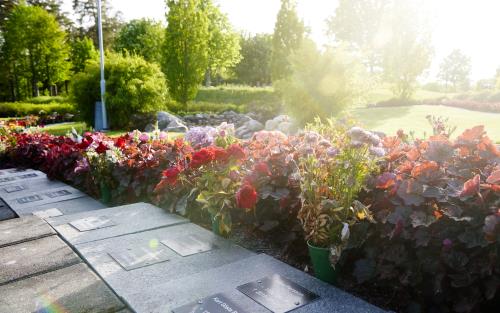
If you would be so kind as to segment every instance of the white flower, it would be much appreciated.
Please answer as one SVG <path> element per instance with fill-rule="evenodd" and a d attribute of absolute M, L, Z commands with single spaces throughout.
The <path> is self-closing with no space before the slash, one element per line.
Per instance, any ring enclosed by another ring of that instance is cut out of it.
<path fill-rule="evenodd" d="M 347 223 L 343 222 L 343 227 L 341 231 L 341 241 L 345 243 L 349 239 L 350 235 L 349 225 Z"/>

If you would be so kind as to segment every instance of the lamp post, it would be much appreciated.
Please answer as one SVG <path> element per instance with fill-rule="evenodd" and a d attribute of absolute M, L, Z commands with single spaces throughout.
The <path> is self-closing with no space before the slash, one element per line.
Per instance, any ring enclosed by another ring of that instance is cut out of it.
<path fill-rule="evenodd" d="M 99 131 L 108 129 L 107 120 L 106 108 L 105 103 L 105 87 L 104 64 L 104 51 L 103 44 L 102 21 L 102 9 L 101 0 L 97 0 L 97 14 L 98 19 L 97 23 L 100 55 L 100 70 L 101 76 L 100 85 L 101 97 L 101 101 L 96 103 L 95 112 L 95 129 Z"/>

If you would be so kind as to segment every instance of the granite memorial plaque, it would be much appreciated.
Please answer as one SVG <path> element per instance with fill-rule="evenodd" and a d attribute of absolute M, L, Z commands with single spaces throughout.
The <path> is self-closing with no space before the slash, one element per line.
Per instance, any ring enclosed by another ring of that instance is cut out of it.
<path fill-rule="evenodd" d="M 72 194 L 70 191 L 64 189 L 62 190 L 55 191 L 53 192 L 48 192 L 44 194 L 51 198 L 55 198 Z"/>
<path fill-rule="evenodd" d="M 0 199 L 0 221 L 6 220 L 18 217 L 16 213 L 12 210 L 8 204 L 4 202 L 4 201 L 1 197 Z"/>
<path fill-rule="evenodd" d="M 177 308 L 172 311 L 174 313 L 250 313 L 245 310 L 232 301 L 229 297 L 222 293 L 219 293 L 205 298 Z"/>
<path fill-rule="evenodd" d="M 36 173 L 27 173 L 29 174 L 25 174 L 18 176 L 20 180 L 21 179 L 27 179 L 31 178 L 38 177 L 38 174 Z"/>
<path fill-rule="evenodd" d="M 209 251 L 218 247 L 209 239 L 208 241 L 200 236 L 196 234 L 189 234 L 191 235 L 183 236 L 173 237 L 162 240 L 161 243 L 165 245 L 183 257 L 195 254 Z"/>
<path fill-rule="evenodd" d="M 276 275 L 269 276 L 257 281 L 251 282 L 237 287 L 238 290 L 258 303 L 275 313 L 285 313 L 306 305 L 319 298 L 319 296 L 313 293 L 294 282 L 280 275 L 274 274 Z"/>
<path fill-rule="evenodd" d="M 27 189 L 24 186 L 20 185 L 13 185 L 3 188 L 3 190 L 7 193 L 11 193 L 21 191 Z"/>
<path fill-rule="evenodd" d="M 43 219 L 52 218 L 50 217 L 55 217 L 63 215 L 63 213 L 59 210 L 56 208 L 52 208 L 50 209 L 38 211 L 33 212 L 33 215 L 37 216 Z"/>
<path fill-rule="evenodd" d="M 24 204 L 39 201 L 43 200 L 43 198 L 39 195 L 30 195 L 32 196 L 21 197 L 23 198 L 18 198 L 16 199 L 17 203 L 22 204 Z"/>
<path fill-rule="evenodd" d="M 83 232 L 102 228 L 114 226 L 115 224 L 112 220 L 105 216 L 92 216 L 90 217 L 84 218 L 73 221 L 69 223 L 72 226 L 78 230 L 78 231 Z"/>
<path fill-rule="evenodd" d="M 133 270 L 139 268 L 152 265 L 158 263 L 169 261 L 170 257 L 166 249 L 146 247 L 140 247 L 136 248 L 127 248 L 126 250 L 109 252 L 108 254 L 127 271 Z"/>
<path fill-rule="evenodd" d="M 4 177 L 0 178 L 0 183 L 4 183 L 13 181 L 17 178 L 15 176 L 12 176 L 8 177 Z"/>

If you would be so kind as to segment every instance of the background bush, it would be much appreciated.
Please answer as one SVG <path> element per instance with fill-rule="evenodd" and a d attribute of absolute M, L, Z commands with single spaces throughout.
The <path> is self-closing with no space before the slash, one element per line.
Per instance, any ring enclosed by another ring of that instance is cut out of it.
<path fill-rule="evenodd" d="M 23 117 L 29 115 L 40 115 L 40 111 L 44 111 L 45 113 L 50 114 L 56 112 L 60 114 L 67 114 L 65 113 L 75 114 L 76 110 L 74 105 L 69 103 L 60 103 L 38 104 L 34 103 L 14 102 L 7 103 L 0 103 L 0 117 Z"/>
<path fill-rule="evenodd" d="M 165 78 L 158 65 L 149 63 L 139 56 L 124 56 L 113 53 L 108 53 L 106 60 L 105 74 L 106 78 L 106 104 L 110 128 L 116 129 L 129 127 L 129 118 L 132 114 L 153 112 L 158 110 L 165 109 L 168 96 Z M 89 125 L 93 125 L 94 119 L 94 110 L 95 102 L 100 100 L 100 80 L 99 63 L 95 61 L 90 61 L 83 72 L 76 75 L 73 80 L 71 92 L 83 119 Z"/>

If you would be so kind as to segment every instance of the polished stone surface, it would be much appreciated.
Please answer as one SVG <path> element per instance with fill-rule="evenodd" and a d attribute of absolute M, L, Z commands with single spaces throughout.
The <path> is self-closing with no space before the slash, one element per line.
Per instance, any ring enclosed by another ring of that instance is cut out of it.
<path fill-rule="evenodd" d="M 33 207 L 37 211 L 40 206 L 59 202 L 69 200 L 85 197 L 86 195 L 82 192 L 70 186 L 66 186 L 62 187 L 40 191 L 24 192 L 21 194 L 16 194 L 15 198 L 4 199 L 7 203 L 17 214 L 22 215 L 28 211 L 33 212 Z"/>
<path fill-rule="evenodd" d="M 68 200 L 51 203 L 43 204 L 26 208 L 16 211 L 20 215 L 32 215 L 34 212 L 43 211 L 50 209 L 57 209 L 65 215 L 70 214 L 85 212 L 106 208 L 106 206 L 98 201 L 88 196 L 84 196 L 79 198 Z"/>
<path fill-rule="evenodd" d="M 43 172 L 31 170 L 24 172 L 12 173 L 8 174 L 0 175 L 0 186 L 9 185 L 14 183 L 25 182 L 35 179 L 40 179 L 45 178 L 45 180 L 47 176 Z"/>
<path fill-rule="evenodd" d="M 73 245 L 125 235 L 163 227 L 186 223 L 189 221 L 177 215 L 167 213 L 162 209 L 150 204 L 144 203 L 133 204 L 109 208 L 100 210 L 61 216 L 53 218 L 47 220 L 66 241 Z M 82 232 L 69 223 L 87 218 L 96 218 L 98 217 L 104 217 L 114 222 L 113 226 Z"/>
<path fill-rule="evenodd" d="M 62 182 L 46 179 L 48 178 L 37 178 L 26 181 L 21 180 L 13 183 L 0 186 L 0 198 L 7 199 L 17 198 L 24 195 L 28 193 L 39 192 L 51 189 L 63 187 L 68 186 Z"/>

